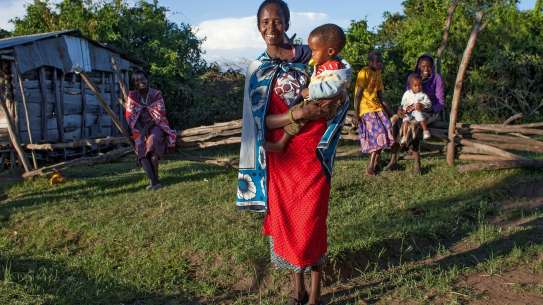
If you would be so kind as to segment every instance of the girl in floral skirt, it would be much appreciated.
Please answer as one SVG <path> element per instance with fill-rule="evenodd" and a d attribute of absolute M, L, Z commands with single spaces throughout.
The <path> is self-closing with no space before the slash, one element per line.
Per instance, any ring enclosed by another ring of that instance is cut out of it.
<path fill-rule="evenodd" d="M 355 95 L 354 102 L 355 112 L 358 118 L 359 134 L 362 153 L 370 154 L 368 165 L 366 173 L 370 176 L 375 175 L 380 156 L 381 150 L 390 148 L 394 142 L 392 134 L 392 126 L 389 119 L 390 111 L 389 107 L 383 101 L 382 95 L 384 87 L 381 76 L 383 65 L 380 53 L 374 51 L 369 53 L 368 58 L 368 66 L 362 69 L 358 74 L 355 87 Z"/>

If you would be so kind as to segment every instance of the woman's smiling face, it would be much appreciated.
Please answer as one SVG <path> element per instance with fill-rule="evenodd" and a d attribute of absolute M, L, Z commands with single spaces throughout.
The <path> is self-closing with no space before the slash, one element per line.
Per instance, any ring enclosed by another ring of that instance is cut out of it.
<path fill-rule="evenodd" d="M 261 34 L 266 44 L 270 46 L 274 46 L 281 45 L 284 41 L 284 34 L 288 28 L 286 21 L 282 12 L 279 6 L 274 4 L 270 4 L 263 8 L 258 21 L 258 27 Z"/>

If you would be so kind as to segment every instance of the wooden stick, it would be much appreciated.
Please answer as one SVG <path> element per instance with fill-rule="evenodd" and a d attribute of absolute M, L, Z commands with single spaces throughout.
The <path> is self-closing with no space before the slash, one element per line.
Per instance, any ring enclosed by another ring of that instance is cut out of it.
<path fill-rule="evenodd" d="M 508 159 L 497 156 L 480 154 L 473 154 L 461 152 L 459 155 L 459 160 L 470 161 L 479 161 L 486 162 L 499 161 L 503 161 L 508 160 Z"/>
<path fill-rule="evenodd" d="M 488 154 L 498 156 L 512 160 L 528 160 L 527 158 L 514 154 L 490 145 L 485 144 L 464 139 L 460 139 L 460 144 L 464 146 L 471 147 L 478 150 L 479 151 L 484 154 Z"/>
<path fill-rule="evenodd" d="M 119 70 L 115 59 L 114 56 L 111 56 L 111 62 L 113 69 L 114 72 L 117 76 L 119 86 L 122 96 L 124 103 L 126 103 L 128 99 L 128 91 L 124 82 L 120 76 L 119 74 Z M 120 103 L 124 110 L 125 107 L 123 103 Z"/>
<path fill-rule="evenodd" d="M 463 165 L 458 166 L 457 169 L 460 173 L 464 173 L 476 171 L 496 170 L 503 169 L 523 168 L 536 169 L 543 168 L 543 160 L 508 160 L 504 161 L 493 161 L 481 163 L 475 163 Z"/>
<path fill-rule="evenodd" d="M 47 175 L 57 170 L 61 170 L 75 166 L 86 165 L 93 165 L 101 163 L 107 163 L 121 158 L 125 156 L 131 152 L 132 148 L 123 147 L 98 156 L 92 157 L 84 157 L 48 166 L 23 174 L 23 178 L 31 178 L 37 176 L 42 176 Z"/>
<path fill-rule="evenodd" d="M 543 141 L 539 141 L 531 138 L 523 138 L 516 136 L 503 135 L 499 134 L 475 133 L 469 134 L 461 134 L 461 137 L 468 139 L 471 139 L 486 142 L 510 143 L 531 145 L 537 147 L 543 147 Z"/>
<path fill-rule="evenodd" d="M 472 124 L 474 125 L 466 124 L 462 124 L 461 126 L 457 126 L 458 129 L 462 129 L 464 133 L 470 133 L 475 131 L 479 131 L 479 132 L 483 131 L 499 133 L 503 134 L 504 133 L 518 133 L 528 135 L 543 135 L 543 130 L 534 128 L 529 128 L 512 125 L 486 125 Z"/>
<path fill-rule="evenodd" d="M 456 124 L 457 122 L 460 105 L 463 84 L 466 72 L 474 49 L 476 45 L 477 39 L 479 34 L 483 28 L 482 20 L 484 15 L 484 11 L 477 11 L 476 16 L 475 23 L 472 30 L 468 43 L 464 52 L 455 83 L 455 87 L 452 101 L 452 105 L 450 117 L 450 123 L 448 132 L 449 142 L 447 150 L 447 162 L 450 166 L 454 166 L 455 150 Z"/>
<path fill-rule="evenodd" d="M 107 104 L 101 94 L 97 89 L 95 85 L 88 77 L 85 73 L 80 71 L 81 79 L 85 82 L 92 92 L 96 95 L 97 99 L 100 104 L 112 119 L 114 124 L 124 137 L 125 136 L 128 140 L 132 146 L 134 146 L 133 142 L 132 142 L 128 132 L 122 125 L 119 119 L 115 113 L 111 109 Z"/>
<path fill-rule="evenodd" d="M 448 13 L 443 33 L 442 42 L 439 48 L 438 49 L 436 56 L 436 67 L 439 74 L 443 73 L 442 72 L 442 56 L 448 44 L 450 29 L 455 11 L 458 5 L 459 1 L 460 0 L 452 0 L 450 5 L 448 9 Z"/>
<path fill-rule="evenodd" d="M 47 127 L 47 101 L 46 84 L 45 67 L 40 67 L 39 70 L 39 82 L 41 98 L 41 107 L 40 111 L 41 119 L 41 140 L 43 141 L 47 141 L 48 128 Z"/>
<path fill-rule="evenodd" d="M 17 138 L 17 134 L 15 132 L 14 123 L 13 123 L 4 98 L 0 99 L 0 106 L 5 114 L 8 127 L 8 131 L 10 138 L 12 144 L 22 164 L 25 171 L 26 172 L 30 171 L 30 166 L 22 148 Z"/>
<path fill-rule="evenodd" d="M 86 139 L 65 143 L 55 143 L 33 144 L 29 144 L 25 147 L 30 150 L 41 150 L 52 151 L 56 149 L 77 148 L 84 146 L 102 145 L 119 144 L 129 144 L 128 140 L 124 137 L 105 137 L 107 138 L 91 139 Z"/>
<path fill-rule="evenodd" d="M 181 148 L 202 148 L 200 149 L 225 145 L 236 144 L 242 143 L 241 142 L 241 137 L 233 137 L 226 139 L 222 140 L 213 142 L 185 142 L 181 139 L 180 138 L 177 142 L 177 146 Z"/>
<path fill-rule="evenodd" d="M 508 125 L 515 121 L 523 118 L 525 116 L 521 113 L 517 113 L 519 114 L 516 114 L 510 117 L 506 120 L 504 121 L 503 125 Z"/>
<path fill-rule="evenodd" d="M 29 136 L 29 140 L 30 144 L 33 144 L 33 138 L 30 121 L 29 120 L 29 115 L 28 106 L 25 89 L 24 90 L 24 85 L 22 79 L 21 74 L 20 74 L 18 65 L 16 62 L 15 66 L 16 68 L 14 72 L 18 81 L 19 88 L 22 100 L 25 117 L 28 136 Z M 38 167 L 36 156 L 34 151 L 32 151 L 31 154 L 32 155 L 33 167 L 35 169 L 39 168 Z"/>

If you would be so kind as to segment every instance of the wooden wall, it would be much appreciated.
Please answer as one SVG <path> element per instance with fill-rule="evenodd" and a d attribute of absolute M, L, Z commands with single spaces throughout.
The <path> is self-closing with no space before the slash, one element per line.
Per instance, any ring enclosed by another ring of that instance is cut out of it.
<path fill-rule="evenodd" d="M 95 95 L 81 81 L 80 76 L 73 73 L 65 74 L 60 70 L 50 67 L 42 67 L 37 70 L 33 70 L 22 75 L 24 91 L 28 107 L 30 127 L 34 144 L 42 142 L 48 143 L 65 142 L 89 138 L 98 138 L 118 135 L 111 119 L 100 106 Z M 113 73 L 94 71 L 88 74 L 112 109 L 122 118 L 123 112 L 117 101 L 120 97 L 120 90 Z M 20 87 L 14 76 L 13 86 L 14 96 L 17 107 L 17 124 L 21 141 L 25 144 L 30 142 L 28 133 Z M 123 76 L 126 82 L 128 76 L 125 72 Z"/>

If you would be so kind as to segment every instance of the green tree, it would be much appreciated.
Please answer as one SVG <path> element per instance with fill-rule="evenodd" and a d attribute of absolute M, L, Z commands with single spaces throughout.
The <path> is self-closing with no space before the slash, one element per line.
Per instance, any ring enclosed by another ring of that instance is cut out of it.
<path fill-rule="evenodd" d="M 152 84 L 163 91 L 171 117 L 175 125 L 181 126 L 184 119 L 183 113 L 192 102 L 187 100 L 196 96 L 191 92 L 192 87 L 189 83 L 206 69 L 206 65 L 201 56 L 201 41 L 197 39 L 190 25 L 182 23 L 177 24 L 168 20 L 167 16 L 168 8 L 159 5 L 157 0 L 151 2 L 139 1 L 133 5 L 121 0 L 99 2 L 88 0 L 64 0 L 56 4 L 47 1 L 35 0 L 32 4 L 28 5 L 24 17 L 14 19 L 15 29 L 14 34 L 19 35 L 73 29 L 78 29 L 87 37 L 113 46 L 126 53 L 133 58 L 145 61 L 151 76 Z"/>
<path fill-rule="evenodd" d="M 516 0 L 468 0 L 461 2 L 455 13 L 450 33 L 448 47 L 443 55 L 443 74 L 450 99 L 457 71 L 473 22 L 475 11 L 483 9 L 486 13 L 486 27 L 479 36 L 479 40 L 471 61 L 463 92 L 462 121 L 500 121 L 515 113 L 522 112 L 534 120 L 542 118 L 543 85 L 535 80 L 543 78 L 543 19 L 540 14 L 518 11 Z M 383 75 L 385 83 L 385 97 L 393 104 L 398 104 L 404 89 L 406 75 L 413 69 L 417 58 L 426 53 L 434 56 L 441 42 L 442 32 L 450 0 L 407 0 L 403 2 L 404 10 L 403 14 L 385 14 L 385 20 L 379 27 L 372 42 L 374 46 L 383 52 L 385 64 Z M 357 47 L 361 56 L 367 49 L 363 44 L 371 34 L 349 35 L 347 45 Z M 360 61 L 357 56 L 357 50 L 349 50 L 347 57 L 356 63 Z M 348 32 L 357 33 L 358 22 L 353 22 Z"/>

